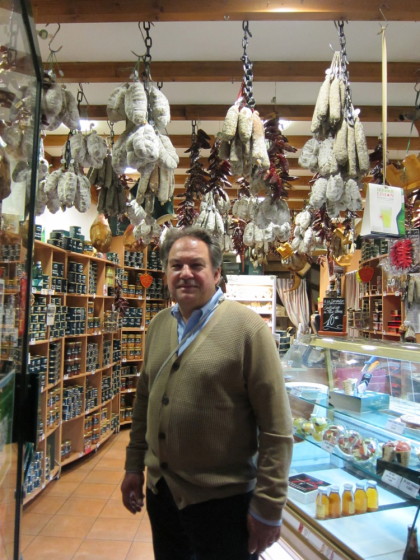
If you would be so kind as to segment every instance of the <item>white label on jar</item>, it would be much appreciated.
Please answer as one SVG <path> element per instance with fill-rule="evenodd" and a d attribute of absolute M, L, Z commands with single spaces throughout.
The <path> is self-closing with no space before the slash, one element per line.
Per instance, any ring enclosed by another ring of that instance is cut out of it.
<path fill-rule="evenodd" d="M 419 492 L 420 486 L 412 481 L 404 478 L 401 481 L 399 488 L 401 491 L 413 497 L 414 498 L 416 498 Z"/>
<path fill-rule="evenodd" d="M 385 429 L 392 432 L 397 434 L 401 434 L 404 432 L 405 426 L 403 423 L 396 420 L 388 419 L 386 423 Z"/>
<path fill-rule="evenodd" d="M 401 476 L 395 473 L 388 470 L 385 470 L 382 476 L 382 480 L 388 484 L 396 488 L 399 488 L 402 478 Z"/>

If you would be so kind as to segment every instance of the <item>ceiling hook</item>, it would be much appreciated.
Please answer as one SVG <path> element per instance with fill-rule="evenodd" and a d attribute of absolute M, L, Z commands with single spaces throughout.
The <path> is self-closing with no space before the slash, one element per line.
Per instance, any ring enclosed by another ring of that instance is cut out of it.
<path fill-rule="evenodd" d="M 48 43 L 48 47 L 50 51 L 51 54 L 54 54 L 58 52 L 62 49 L 62 46 L 61 46 L 57 49 L 52 49 L 51 45 L 53 41 L 59 32 L 61 28 L 61 24 L 59 23 L 57 23 L 58 27 L 57 29 L 50 39 Z M 47 27 L 50 24 L 46 24 Z"/>

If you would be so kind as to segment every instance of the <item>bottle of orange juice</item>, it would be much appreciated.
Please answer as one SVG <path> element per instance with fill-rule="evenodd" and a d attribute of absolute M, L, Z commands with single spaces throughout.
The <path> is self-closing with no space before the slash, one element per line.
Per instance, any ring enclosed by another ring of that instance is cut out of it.
<path fill-rule="evenodd" d="M 334 485 L 330 487 L 329 500 L 329 518 L 336 518 L 340 517 L 341 513 L 341 500 L 338 486 Z"/>
<path fill-rule="evenodd" d="M 355 506 L 355 513 L 358 514 L 367 513 L 367 497 L 365 489 L 365 483 L 361 481 L 356 483 L 356 488 L 354 496 Z"/>
<path fill-rule="evenodd" d="M 328 519 L 329 513 L 329 504 L 328 489 L 322 486 L 318 488 L 318 492 L 316 500 L 316 513 L 315 515 L 317 519 L 322 520 Z"/>
<path fill-rule="evenodd" d="M 353 485 L 350 483 L 345 483 L 343 488 L 342 501 L 342 515 L 345 516 L 353 515 L 355 512 L 355 507 L 353 489 Z"/>
<path fill-rule="evenodd" d="M 378 510 L 378 492 L 377 485 L 376 481 L 370 480 L 368 480 L 367 483 L 366 493 L 367 497 L 367 511 L 369 512 Z"/>

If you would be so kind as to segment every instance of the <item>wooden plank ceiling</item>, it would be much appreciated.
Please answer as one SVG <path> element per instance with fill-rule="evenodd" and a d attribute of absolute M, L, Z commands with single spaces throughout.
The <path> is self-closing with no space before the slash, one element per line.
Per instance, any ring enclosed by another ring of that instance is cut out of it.
<path fill-rule="evenodd" d="M 192 2 L 188 0 L 125 0 L 121 2 L 113 0 L 90 1 L 82 0 L 32 0 L 32 8 L 35 21 L 39 26 L 52 23 L 61 24 L 138 22 L 206 22 L 239 21 L 354 21 L 415 21 L 419 16 L 419 1 L 409 0 L 368 0 L 342 0 L 222 1 Z M 153 78 L 156 82 L 179 83 L 188 88 L 189 83 L 224 83 L 240 82 L 243 74 L 242 61 L 238 60 L 153 60 Z M 285 82 L 303 85 L 310 82 L 320 83 L 325 70 L 331 63 L 327 60 L 258 60 L 253 63 L 254 82 Z M 64 60 L 59 65 L 64 76 L 61 81 L 68 84 L 107 84 L 128 81 L 133 65 L 132 60 L 95 60 L 90 61 Z M 232 100 L 228 99 L 225 104 L 199 103 L 171 103 L 172 121 L 190 123 L 194 121 L 222 121 Z M 291 98 L 290 102 L 258 105 L 258 110 L 264 119 L 275 115 L 287 120 L 308 123 L 312 120 L 313 104 L 296 104 Z M 420 61 L 390 61 L 387 66 L 389 84 L 419 84 Z M 297 166 L 297 154 L 288 154 L 292 175 L 298 176 L 289 203 L 291 208 L 300 209 L 308 193 L 310 176 Z M 382 62 L 356 61 L 351 61 L 351 80 L 355 83 L 381 83 Z M 411 152 L 420 152 L 420 140 L 414 128 L 414 137 L 397 135 L 388 137 L 388 153 L 404 151 L 409 144 Z M 359 105 L 364 122 L 380 123 L 382 119 L 381 99 L 374 105 Z M 413 105 L 394 103 L 387 107 L 388 122 L 401 122 L 401 115 L 409 115 L 413 110 Z M 46 153 L 64 144 L 67 136 L 60 134 L 49 134 L 45 140 Z M 180 154 L 190 145 L 190 134 L 169 134 Z M 105 104 L 93 104 L 88 107 L 89 118 L 106 122 Z M 188 157 L 183 155 L 177 175 L 177 194 L 181 190 L 186 178 L 185 171 L 189 165 Z M 289 142 L 299 150 L 308 138 L 309 132 L 305 135 L 288 136 Z M 368 136 L 368 149 L 373 150 L 378 142 L 378 136 Z M 87 109 L 81 105 L 81 116 Z"/>

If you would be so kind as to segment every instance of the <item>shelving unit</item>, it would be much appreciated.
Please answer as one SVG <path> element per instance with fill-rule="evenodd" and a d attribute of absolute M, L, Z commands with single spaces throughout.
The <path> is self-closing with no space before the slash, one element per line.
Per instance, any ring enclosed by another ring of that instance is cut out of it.
<path fill-rule="evenodd" d="M 43 273 L 41 284 L 32 289 L 32 302 L 29 326 L 29 371 L 39 374 L 41 382 L 38 425 L 38 442 L 26 487 L 26 500 L 32 499 L 50 480 L 59 475 L 62 467 L 98 449 L 120 426 L 131 422 L 131 414 L 137 378 L 140 373 L 144 351 L 144 341 L 148 323 L 155 314 L 168 304 L 164 296 L 163 275 L 157 253 L 145 250 L 135 253 L 135 262 L 126 253 L 120 236 L 112 241 L 112 251 L 118 254 L 119 262 L 67 250 L 36 240 L 34 249 L 34 262 L 41 262 Z M 129 304 L 122 317 L 114 307 L 117 286 Z M 141 282 L 143 275 L 151 275 L 145 288 Z"/>
<path fill-rule="evenodd" d="M 404 320 L 404 307 L 402 299 L 403 295 L 402 290 L 394 276 L 389 275 L 381 264 L 388 255 L 383 254 L 361 262 L 361 266 L 369 266 L 375 269 L 372 280 L 361 284 L 360 291 L 360 307 L 368 323 L 361 329 L 361 333 L 365 338 L 369 338 L 398 341 L 400 339 L 399 328 Z"/>
<path fill-rule="evenodd" d="M 226 292 L 226 298 L 237 301 L 247 306 L 247 307 L 260 315 L 274 334 L 276 329 L 276 276 L 240 275 L 227 275 Z"/>

